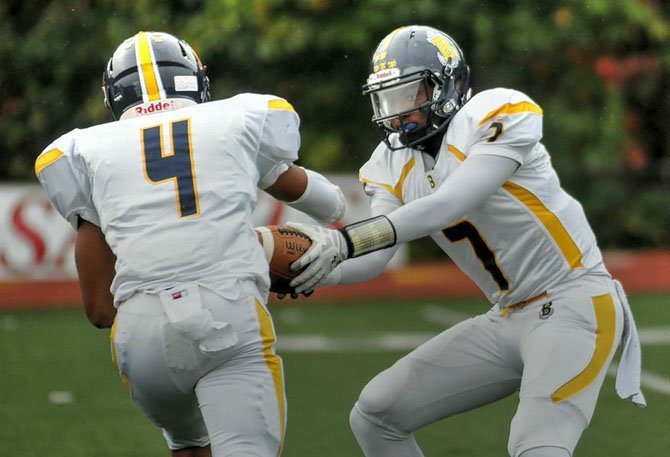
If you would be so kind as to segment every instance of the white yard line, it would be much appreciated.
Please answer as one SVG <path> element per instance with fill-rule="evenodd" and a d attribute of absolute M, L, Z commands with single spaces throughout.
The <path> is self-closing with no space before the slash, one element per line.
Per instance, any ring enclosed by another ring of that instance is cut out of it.
<path fill-rule="evenodd" d="M 642 370 L 640 379 L 642 388 L 650 390 L 667 395 L 670 395 L 670 379 L 652 372 L 646 370 Z M 615 377 L 618 367 L 618 363 L 613 362 L 608 369 L 608 375 Z"/>
<path fill-rule="evenodd" d="M 293 335 L 280 335 L 278 339 L 278 351 L 283 352 L 313 352 L 324 353 L 410 351 L 434 336 L 431 332 L 382 332 L 369 334 L 363 337 L 352 337 L 348 336 L 334 337 L 317 334 Z M 446 328 L 454 325 L 470 317 L 470 315 L 436 306 L 429 305 L 422 308 L 420 312 L 422 317 L 428 321 L 442 325 Z M 640 340 L 643 345 L 670 345 L 670 327 L 651 327 L 639 330 Z M 642 388 L 670 396 L 670 379 L 658 374 L 643 370 L 641 374 Z M 616 375 L 617 364 L 613 362 L 607 373 L 612 376 Z"/>

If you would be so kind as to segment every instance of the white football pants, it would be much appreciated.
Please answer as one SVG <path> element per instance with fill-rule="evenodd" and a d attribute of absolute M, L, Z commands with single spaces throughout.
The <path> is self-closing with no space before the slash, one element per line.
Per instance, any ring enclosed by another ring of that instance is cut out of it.
<path fill-rule="evenodd" d="M 231 456 L 277 457 L 283 443 L 286 414 L 286 403 L 281 359 L 274 353 L 275 335 L 272 320 L 255 285 L 249 282 L 242 284 L 238 282 L 239 294 L 235 299 L 226 299 L 200 287 L 201 302 L 216 321 L 228 323 L 236 333 L 237 344 L 221 351 L 206 352 L 194 341 L 186 338 L 171 325 L 157 296 L 153 294 L 136 294 L 120 306 L 111 335 L 114 360 L 135 404 L 153 423 L 162 429 L 169 448 L 173 450 L 210 444 L 214 457 Z"/>
<path fill-rule="evenodd" d="M 603 276 L 587 276 L 548 291 L 548 297 L 504 315 L 496 305 L 487 313 L 462 322 L 428 341 L 371 380 L 363 390 L 349 417 L 352 430 L 367 457 L 419 457 L 423 455 L 412 435 L 414 431 L 428 424 L 499 400 L 519 390 L 519 405 L 512 421 L 508 445 L 509 455 L 515 457 L 533 448 L 559 448 L 571 455 L 583 431 L 589 424 L 605 374 L 621 338 L 623 326 L 623 309 L 612 280 Z"/>

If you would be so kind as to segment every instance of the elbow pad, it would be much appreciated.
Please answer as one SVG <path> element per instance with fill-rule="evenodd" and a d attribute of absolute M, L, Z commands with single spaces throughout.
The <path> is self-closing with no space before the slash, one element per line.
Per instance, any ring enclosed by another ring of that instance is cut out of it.
<path fill-rule="evenodd" d="M 343 217 L 345 211 L 346 205 L 344 194 L 339 187 L 333 184 L 320 174 L 308 169 L 304 169 L 307 176 L 307 186 L 302 196 L 297 200 L 287 203 L 290 207 L 303 212 L 309 215 L 321 223 L 331 223 L 335 222 Z"/>

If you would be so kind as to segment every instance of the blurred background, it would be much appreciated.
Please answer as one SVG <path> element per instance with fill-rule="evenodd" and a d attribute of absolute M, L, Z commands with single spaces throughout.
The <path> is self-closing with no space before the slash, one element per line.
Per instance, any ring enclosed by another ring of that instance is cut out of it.
<path fill-rule="evenodd" d="M 33 174 L 34 159 L 53 139 L 73 129 L 111 121 L 102 99 L 101 76 L 107 60 L 121 41 L 141 30 L 162 30 L 184 38 L 198 51 L 207 68 L 214 98 L 225 98 L 241 92 L 271 93 L 289 99 L 302 118 L 301 164 L 328 174 L 345 188 L 352 209 L 347 221 L 358 219 L 366 204 L 355 175 L 380 140 L 370 121 L 372 108 L 361 94 L 373 49 L 388 32 L 404 24 L 432 25 L 451 35 L 461 46 L 472 70 L 473 92 L 500 86 L 524 91 L 544 109 L 544 140 L 565 189 L 582 203 L 612 271 L 628 288 L 643 338 L 645 365 L 643 381 L 651 406 L 642 412 L 616 399 L 608 377 L 596 415 L 576 455 L 629 456 L 665 455 L 670 444 L 666 420 L 670 404 L 670 367 L 666 350 L 670 340 L 670 39 L 670 2 L 663 0 L 418 0 L 167 0 L 80 0 L 76 1 L 2 0 L 0 7 L 0 367 L 0 456 L 136 456 L 167 455 L 159 432 L 134 409 L 108 359 L 106 332 L 91 328 L 81 311 L 72 258 L 73 233 L 49 206 Z M 347 426 L 348 412 L 360 390 L 373 375 L 435 333 L 490 306 L 472 284 L 450 265 L 430 240 L 418 240 L 403 255 L 400 268 L 363 287 L 337 287 L 320 291 L 308 301 L 272 303 L 288 380 L 289 424 L 285 456 L 361 455 Z M 502 456 L 516 398 L 501 403 L 430 427 L 418 435 L 427 455 Z M 287 210 L 261 197 L 258 224 L 286 221 Z"/>
<path fill-rule="evenodd" d="M 662 0 L 487 1 L 467 0 L 438 1 L 266 0 L 77 1 L 3 0 L 0 6 L 0 121 L 4 132 L 0 136 L 0 181 L 35 181 L 32 170 L 35 158 L 54 138 L 76 127 L 80 128 L 112 120 L 102 103 L 101 76 L 107 60 L 120 42 L 140 30 L 164 30 L 186 39 L 200 54 L 207 67 L 214 98 L 224 98 L 240 92 L 272 93 L 289 99 L 301 116 L 303 140 L 301 163 L 324 172 L 356 172 L 379 140 L 370 122 L 371 108 L 359 89 L 367 77 L 370 55 L 382 37 L 398 26 L 414 23 L 435 26 L 450 34 L 461 46 L 472 69 L 474 92 L 499 86 L 523 90 L 544 109 L 544 140 L 565 187 L 582 202 L 603 248 L 670 247 L 670 52 L 670 3 Z"/>

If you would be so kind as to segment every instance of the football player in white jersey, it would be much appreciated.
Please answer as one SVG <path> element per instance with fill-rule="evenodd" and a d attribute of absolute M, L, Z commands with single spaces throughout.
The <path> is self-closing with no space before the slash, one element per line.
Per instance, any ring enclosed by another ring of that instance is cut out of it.
<path fill-rule="evenodd" d="M 616 385 L 620 395 L 644 406 L 639 384 L 640 350 L 635 325 L 622 288 L 607 272 L 594 236 L 580 204 L 562 189 L 545 147 L 541 144 L 543 111 L 531 98 L 516 90 L 497 88 L 470 97 L 468 68 L 456 42 L 440 31 L 423 25 L 398 28 L 382 40 L 373 55 L 371 72 L 363 92 L 371 97 L 374 123 L 384 139 L 360 171 L 360 178 L 371 201 L 372 218 L 335 230 L 294 223 L 313 239 L 313 247 L 291 267 L 307 269 L 292 282 L 297 292 L 308 291 L 319 285 L 358 282 L 381 273 L 400 243 L 429 235 L 480 288 L 494 306 L 489 312 L 454 326 L 424 344 L 378 375 L 364 388 L 350 415 L 350 424 L 359 443 L 367 457 L 422 457 L 412 432 L 435 421 L 490 403 L 519 391 L 519 405 L 511 427 L 507 450 L 512 457 L 570 457 L 580 436 L 591 419 L 602 382 L 620 341 L 625 342 Z"/>
<path fill-rule="evenodd" d="M 110 59 L 103 77 L 104 102 L 118 121 L 70 132 L 52 142 L 36 160 L 35 171 L 56 209 L 77 229 L 75 256 L 85 311 L 96 327 L 111 327 L 112 357 L 137 407 L 162 430 L 173 456 L 276 456 L 281 453 L 286 417 L 286 403 L 281 359 L 275 353 L 275 331 L 266 305 L 269 283 L 268 265 L 254 229 L 252 216 L 259 188 L 322 222 L 334 222 L 344 214 L 344 198 L 340 189 L 315 172 L 294 165 L 300 144 L 299 118 L 289 102 L 273 95 L 242 94 L 228 99 L 209 102 L 209 83 L 199 57 L 186 42 L 166 33 L 142 32 L 122 42 Z"/>

